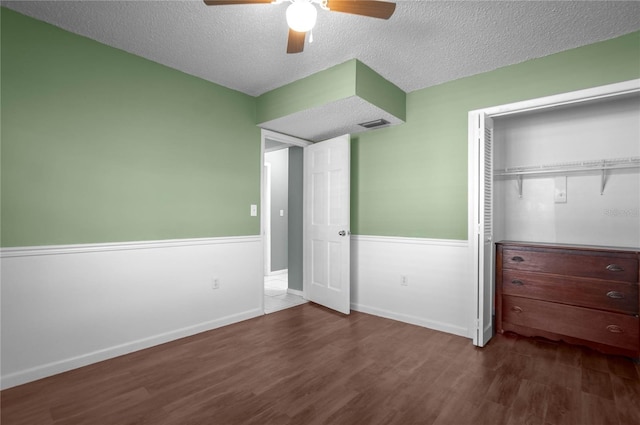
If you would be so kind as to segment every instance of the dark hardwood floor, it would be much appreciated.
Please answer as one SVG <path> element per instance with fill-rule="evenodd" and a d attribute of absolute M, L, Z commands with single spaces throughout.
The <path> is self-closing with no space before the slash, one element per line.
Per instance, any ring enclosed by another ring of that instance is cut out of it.
<path fill-rule="evenodd" d="M 640 367 L 627 359 L 602 355 L 588 349 L 538 340 L 498 335 L 483 349 L 475 348 L 468 339 L 357 312 L 345 317 L 311 303 L 148 349 L 3 391 L 1 395 L 1 425 L 140 424 L 167 425 L 282 424 L 408 425 L 415 424 L 530 424 L 561 425 L 640 424 Z"/>

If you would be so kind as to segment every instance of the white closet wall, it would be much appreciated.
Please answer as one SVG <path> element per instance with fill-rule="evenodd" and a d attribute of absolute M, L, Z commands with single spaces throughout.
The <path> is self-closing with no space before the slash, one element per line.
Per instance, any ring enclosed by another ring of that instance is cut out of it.
<path fill-rule="evenodd" d="M 515 176 L 497 177 L 494 183 L 494 240 L 510 240 L 583 244 L 640 248 L 640 169 L 607 170 L 604 191 L 601 195 L 601 171 L 526 175 L 522 176 L 522 197 Z M 577 106 L 572 105 L 545 111 L 495 119 L 494 146 L 494 170 L 517 167 L 545 166 L 583 161 L 594 161 L 640 157 L 640 96 L 634 95 L 626 98 L 600 101 Z M 566 182 L 566 202 L 555 202 L 556 189 Z"/>

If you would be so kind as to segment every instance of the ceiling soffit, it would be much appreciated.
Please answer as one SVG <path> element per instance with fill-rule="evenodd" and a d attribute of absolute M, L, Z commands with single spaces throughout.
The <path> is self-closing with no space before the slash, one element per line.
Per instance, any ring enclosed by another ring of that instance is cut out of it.
<path fill-rule="evenodd" d="M 360 61 L 352 60 L 259 96 L 257 108 L 258 125 L 262 128 L 316 142 L 341 135 L 358 133 L 369 130 L 358 124 L 383 119 L 387 126 L 401 124 L 406 118 L 406 94 L 399 88 L 382 77 Z"/>

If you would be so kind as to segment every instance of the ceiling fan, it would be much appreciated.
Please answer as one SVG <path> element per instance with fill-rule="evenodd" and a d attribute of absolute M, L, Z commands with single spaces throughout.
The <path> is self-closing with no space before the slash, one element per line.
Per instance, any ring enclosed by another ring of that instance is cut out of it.
<path fill-rule="evenodd" d="M 371 0 L 204 0 L 205 4 L 209 6 L 250 4 L 277 4 L 287 1 L 291 3 L 287 8 L 286 17 L 289 28 L 287 53 L 299 53 L 303 51 L 306 33 L 310 31 L 315 24 L 317 16 L 317 10 L 314 3 L 323 9 L 327 10 L 383 19 L 389 19 L 395 10 L 395 3 L 383 1 Z"/>

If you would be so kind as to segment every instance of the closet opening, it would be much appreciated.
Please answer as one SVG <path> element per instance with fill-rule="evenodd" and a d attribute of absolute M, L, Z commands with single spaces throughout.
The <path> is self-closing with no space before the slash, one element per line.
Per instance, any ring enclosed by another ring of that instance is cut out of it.
<path fill-rule="evenodd" d="M 473 288 L 474 292 L 470 330 L 474 345 L 484 346 L 494 334 L 495 301 L 495 243 L 504 240 L 529 243 L 541 243 L 640 249 L 640 127 L 637 122 L 640 111 L 640 79 L 477 110 L 469 112 L 469 235 Z"/>
<path fill-rule="evenodd" d="M 636 248 L 640 245 L 640 93 L 592 102 L 494 119 L 493 241 L 508 240 L 539 243 L 572 244 Z"/>

